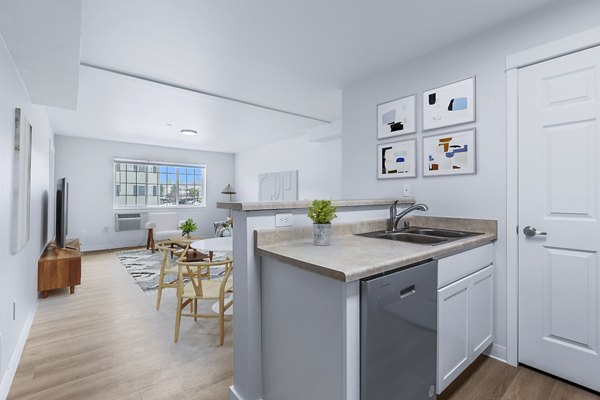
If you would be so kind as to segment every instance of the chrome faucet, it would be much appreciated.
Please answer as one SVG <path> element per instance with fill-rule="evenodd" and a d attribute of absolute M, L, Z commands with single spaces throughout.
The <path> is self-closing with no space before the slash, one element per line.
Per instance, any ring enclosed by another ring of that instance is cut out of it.
<path fill-rule="evenodd" d="M 411 212 L 416 210 L 425 211 L 429 210 L 428 206 L 424 204 L 416 204 L 404 210 L 399 214 L 397 212 L 397 208 L 398 200 L 395 200 L 390 209 L 390 220 L 391 230 L 394 231 L 398 230 L 397 226 L 400 220 L 401 219 Z M 405 229 L 408 228 L 408 223 L 405 223 Z"/>
<path fill-rule="evenodd" d="M 390 230 L 393 230 L 395 219 L 397 215 L 397 205 L 399 201 L 400 200 L 395 200 L 393 204 L 391 205 L 390 210 L 390 217 L 389 221 Z"/>

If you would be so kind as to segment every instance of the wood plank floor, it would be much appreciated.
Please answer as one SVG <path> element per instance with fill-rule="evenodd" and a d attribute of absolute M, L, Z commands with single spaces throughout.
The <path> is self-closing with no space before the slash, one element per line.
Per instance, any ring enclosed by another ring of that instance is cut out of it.
<path fill-rule="evenodd" d="M 600 400 L 600 396 L 598 394 L 521 365 L 516 368 L 491 358 L 481 356 L 439 396 L 437 400 Z"/>
<path fill-rule="evenodd" d="M 49 400 L 84 399 L 136 400 L 189 399 L 224 400 L 228 398 L 227 389 L 232 383 L 232 341 L 231 322 L 226 322 L 226 341 L 223 347 L 218 346 L 218 329 L 216 320 L 199 320 L 195 324 L 191 318 L 183 318 L 180 344 L 173 344 L 175 295 L 171 289 L 164 293 L 160 312 L 155 310 L 155 296 L 143 293 L 133 281 L 114 254 L 106 252 L 84 255 L 82 285 L 76 288 L 76 295 L 68 296 L 68 290 L 51 292 L 49 299 L 40 301 L 39 308 L 8 398 L 12 400 L 40 399 Z M 523 366 L 515 368 L 490 358 L 481 357 L 440 396 L 440 400 L 600 400 L 599 395 Z"/>
<path fill-rule="evenodd" d="M 160 312 L 155 309 L 156 296 L 142 292 L 122 266 L 113 252 L 84 255 L 82 267 L 82 285 L 77 287 L 75 295 L 68 295 L 68 290 L 52 291 L 48 299 L 41 301 L 8 397 L 9 400 L 54 399 L 150 400 L 167 399 L 228 399 L 228 388 L 232 383 L 232 339 L 231 322 L 226 321 L 225 346 L 219 346 L 218 319 L 200 319 L 195 323 L 192 318 L 183 318 L 179 344 L 173 344 L 175 313 L 175 294 L 172 288 L 164 292 Z"/>

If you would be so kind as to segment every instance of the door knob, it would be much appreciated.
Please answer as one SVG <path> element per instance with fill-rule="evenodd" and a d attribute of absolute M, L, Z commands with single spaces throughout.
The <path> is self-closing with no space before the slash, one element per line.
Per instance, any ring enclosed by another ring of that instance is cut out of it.
<path fill-rule="evenodd" d="M 530 226 L 526 226 L 523 230 L 523 232 L 527 237 L 542 236 L 547 236 L 547 232 L 540 232 L 536 230 L 536 228 Z"/>

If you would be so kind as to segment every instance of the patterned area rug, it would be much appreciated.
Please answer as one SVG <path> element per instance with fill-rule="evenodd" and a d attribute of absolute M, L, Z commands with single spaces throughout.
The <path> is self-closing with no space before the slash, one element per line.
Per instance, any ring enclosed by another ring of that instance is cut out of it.
<path fill-rule="evenodd" d="M 122 251 L 116 253 L 122 264 L 133 278 L 135 282 L 143 291 L 152 293 L 156 291 L 158 287 L 162 257 L 161 253 L 157 251 L 153 254 L 150 250 L 142 249 Z M 211 279 L 221 279 L 224 273 L 224 267 L 211 267 Z M 170 274 L 165 277 L 165 282 L 170 282 L 176 278 L 176 274 Z M 216 260 L 225 258 L 225 254 L 215 253 L 212 259 Z M 167 260 L 175 266 L 175 258 Z"/>

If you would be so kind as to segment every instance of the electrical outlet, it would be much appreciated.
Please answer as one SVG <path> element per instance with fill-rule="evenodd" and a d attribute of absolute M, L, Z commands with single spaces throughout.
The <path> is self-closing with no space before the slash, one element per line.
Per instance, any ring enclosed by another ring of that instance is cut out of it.
<path fill-rule="evenodd" d="M 108 226 L 105 226 L 102 231 L 104 233 L 108 233 L 109 231 Z"/>
<path fill-rule="evenodd" d="M 410 197 L 412 194 L 411 185 L 407 183 L 406 183 L 402 185 L 402 195 L 405 197 Z"/>
<path fill-rule="evenodd" d="M 86 237 L 88 233 L 87 230 L 82 230 L 81 232 L 81 236 L 85 237 L 85 235 Z"/>
<path fill-rule="evenodd" d="M 293 225 L 293 214 L 291 213 L 286 213 L 284 214 L 276 214 L 275 217 L 275 226 L 278 227 L 288 227 Z"/>

